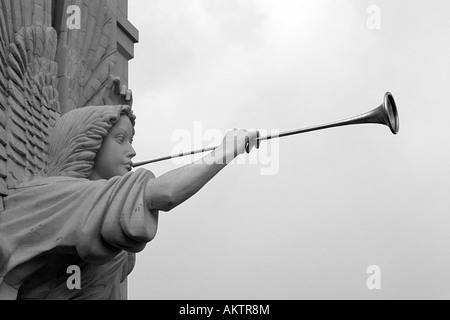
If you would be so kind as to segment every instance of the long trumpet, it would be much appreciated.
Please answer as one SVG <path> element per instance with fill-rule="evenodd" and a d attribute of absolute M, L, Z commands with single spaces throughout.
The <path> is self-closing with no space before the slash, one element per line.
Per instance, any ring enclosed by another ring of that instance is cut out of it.
<path fill-rule="evenodd" d="M 397 107 L 394 99 L 391 93 L 387 92 L 384 96 L 383 103 L 378 107 L 366 113 L 354 117 L 339 121 L 296 130 L 287 131 L 277 134 L 269 135 L 257 138 L 258 145 L 262 141 L 294 135 L 314 131 L 335 127 L 359 124 L 380 124 L 388 126 L 393 134 L 397 134 L 399 131 L 399 117 Z M 137 167 L 152 163 L 190 155 L 211 151 L 217 148 L 219 146 L 215 146 L 196 150 L 146 161 L 135 163 L 131 166 Z"/>

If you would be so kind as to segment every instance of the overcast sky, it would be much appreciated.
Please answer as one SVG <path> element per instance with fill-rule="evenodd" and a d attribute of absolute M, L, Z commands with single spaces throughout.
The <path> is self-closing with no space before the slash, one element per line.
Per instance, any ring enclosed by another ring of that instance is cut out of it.
<path fill-rule="evenodd" d="M 227 130 L 235 127 L 259 129 L 263 132 L 290 130 L 347 118 L 370 110 L 381 104 L 385 91 L 392 91 L 400 112 L 400 132 L 396 137 L 383 125 L 363 125 L 325 130 L 262 143 L 261 148 L 226 168 L 195 196 L 169 213 L 161 213 L 157 237 L 137 257 L 137 264 L 129 279 L 129 299 L 450 299 L 450 179 L 449 175 L 450 153 L 450 25 L 448 1 L 313 0 L 130 0 L 129 19 L 140 31 L 140 41 L 135 47 L 135 58 L 130 63 L 130 86 L 134 94 L 134 108 L 137 118 L 135 142 L 136 162 L 218 143 Z M 193 159 L 186 158 L 145 166 L 158 176 Z M 369 266 L 378 266 L 381 276 L 381 289 L 368 290 Z"/>

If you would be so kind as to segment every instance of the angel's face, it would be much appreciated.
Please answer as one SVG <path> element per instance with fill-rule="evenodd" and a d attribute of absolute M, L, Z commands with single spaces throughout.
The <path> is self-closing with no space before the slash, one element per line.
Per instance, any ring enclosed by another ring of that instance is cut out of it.
<path fill-rule="evenodd" d="M 132 170 L 132 163 L 131 159 L 136 155 L 135 151 L 132 146 L 132 141 L 134 133 L 134 129 L 130 120 L 127 115 L 122 115 L 116 123 L 112 127 L 103 141 L 101 148 L 97 153 L 90 180 L 109 179 L 116 176 L 122 176 Z"/>

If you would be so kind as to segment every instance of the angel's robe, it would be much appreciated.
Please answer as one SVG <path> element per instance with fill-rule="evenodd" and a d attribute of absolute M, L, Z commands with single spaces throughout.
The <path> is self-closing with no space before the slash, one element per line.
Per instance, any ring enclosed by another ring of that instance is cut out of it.
<path fill-rule="evenodd" d="M 144 197 L 146 183 L 155 176 L 149 171 L 141 168 L 135 172 L 130 172 L 123 176 L 105 180 L 92 181 L 85 179 L 66 177 L 54 177 L 42 178 L 23 183 L 10 191 L 10 195 L 5 199 L 5 211 L 0 214 L 0 291 L 12 293 L 19 299 L 115 299 L 121 296 L 121 284 L 134 267 L 135 253 L 140 252 L 156 235 L 158 219 L 158 211 L 148 211 Z M 69 288 L 68 283 L 72 274 L 70 266 L 77 266 L 80 271 L 81 289 Z"/>

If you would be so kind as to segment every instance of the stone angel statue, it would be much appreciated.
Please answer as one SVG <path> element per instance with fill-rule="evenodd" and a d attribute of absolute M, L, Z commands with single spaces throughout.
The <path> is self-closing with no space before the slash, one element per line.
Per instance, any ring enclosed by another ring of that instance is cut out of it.
<path fill-rule="evenodd" d="M 141 252 L 156 235 L 159 213 L 170 211 L 194 195 L 235 157 L 252 149 L 256 143 L 257 132 L 236 129 L 227 133 L 219 147 L 196 162 L 170 171 L 158 177 L 145 168 L 133 171 L 132 160 L 136 153 L 132 144 L 137 119 L 132 109 L 132 93 L 118 78 L 111 75 L 115 52 L 108 45 L 109 16 L 105 1 L 72 1 L 85 7 L 87 29 L 80 33 L 72 34 L 66 30 L 57 31 L 52 16 L 54 2 L 45 0 L 5 0 L 0 3 L 0 174 L 4 207 L 0 211 L 0 299 L 121 299 L 121 285 L 134 267 L 136 253 Z M 67 269 L 73 266 L 80 268 L 80 288 L 69 288 Z"/>
<path fill-rule="evenodd" d="M 201 160 L 169 172 L 157 178 L 151 171 L 144 169 L 132 170 L 132 159 L 136 154 L 132 146 L 135 118 L 130 106 L 121 104 L 106 106 L 89 106 L 68 112 L 58 120 L 50 138 L 46 175 L 17 185 L 5 200 L 5 210 L 0 217 L 0 233 L 3 238 L 0 251 L 5 257 L 0 268 L 1 290 L 12 293 L 18 299 L 112 299 L 117 298 L 121 283 L 134 267 L 134 254 L 141 251 L 156 235 L 159 211 L 168 212 L 195 194 L 236 156 L 255 146 L 257 133 L 244 130 L 229 131 L 220 146 Z M 78 266 L 81 271 L 81 288 L 77 290 L 68 290 L 66 269 L 71 266 Z"/>

